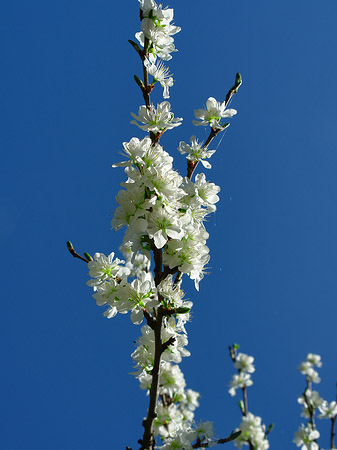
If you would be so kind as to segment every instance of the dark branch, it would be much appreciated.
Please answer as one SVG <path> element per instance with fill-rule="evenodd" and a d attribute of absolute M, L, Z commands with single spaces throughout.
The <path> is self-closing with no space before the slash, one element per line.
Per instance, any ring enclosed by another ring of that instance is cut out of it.
<path fill-rule="evenodd" d="M 92 259 L 88 253 L 86 253 L 84 254 L 88 257 L 86 258 L 85 258 L 80 255 L 75 251 L 71 242 L 69 241 L 68 240 L 66 244 L 68 249 L 68 250 L 72 256 L 81 260 L 87 263 L 89 263 Z M 90 257 L 91 259 L 87 258 Z"/>

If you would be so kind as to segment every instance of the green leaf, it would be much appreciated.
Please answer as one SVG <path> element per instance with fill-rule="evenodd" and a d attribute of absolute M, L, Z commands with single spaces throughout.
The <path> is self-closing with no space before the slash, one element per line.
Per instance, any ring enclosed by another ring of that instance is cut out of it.
<path fill-rule="evenodd" d="M 241 430 L 240 430 L 236 432 L 232 432 L 230 436 L 229 437 L 229 441 L 232 441 L 239 437 L 241 434 Z"/>
<path fill-rule="evenodd" d="M 138 44 L 135 42 L 131 40 L 128 40 L 128 41 L 137 52 L 139 55 L 141 52 L 141 50 Z"/>
<path fill-rule="evenodd" d="M 190 310 L 190 308 L 186 307 L 178 307 L 180 308 L 176 308 L 175 311 L 178 314 L 184 314 L 189 312 Z"/>

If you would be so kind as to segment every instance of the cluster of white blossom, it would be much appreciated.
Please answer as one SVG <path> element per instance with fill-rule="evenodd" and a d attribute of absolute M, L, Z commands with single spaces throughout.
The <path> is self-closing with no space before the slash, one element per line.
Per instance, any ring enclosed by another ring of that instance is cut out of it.
<path fill-rule="evenodd" d="M 194 412 L 198 405 L 199 393 L 186 388 L 186 382 L 178 365 L 183 357 L 191 355 L 186 348 L 188 341 L 185 325 L 190 318 L 192 302 L 185 300 L 181 285 L 183 274 L 188 275 L 193 280 L 197 291 L 210 257 L 206 243 L 209 236 L 205 228 L 204 222 L 209 214 L 215 212 L 220 188 L 207 180 L 205 174 L 199 172 L 192 181 L 192 173 L 187 171 L 187 177 L 182 177 L 173 167 L 173 157 L 158 143 L 162 134 L 182 124 L 182 118 L 174 117 L 170 103 L 166 100 L 154 106 L 149 97 L 157 82 L 162 86 L 164 99 L 169 98 L 169 88 L 173 86 L 173 78 L 163 62 L 171 59 L 171 53 L 176 51 L 173 36 L 181 29 L 173 24 L 173 9 L 164 8 L 153 0 L 140 0 L 141 31 L 135 34 L 142 49 L 135 42 L 129 41 L 142 59 L 144 82 L 135 76 L 135 80 L 142 91 L 146 104 L 139 107 L 138 114 L 131 113 L 133 118 L 131 122 L 149 134 L 141 139 L 134 137 L 128 142 L 123 142 L 123 154 L 127 159 L 112 166 L 124 168 L 126 179 L 116 197 L 117 205 L 111 225 L 117 231 L 125 227 L 123 242 L 120 249 L 125 259 L 120 260 L 112 253 L 107 256 L 98 252 L 88 264 L 91 279 L 86 283 L 94 289 L 94 297 L 98 305 L 107 307 L 103 315 L 109 318 L 130 312 L 133 324 L 147 323 L 141 327 L 141 335 L 132 354 L 135 365 L 135 375 L 143 389 L 153 398 L 157 399 L 156 410 L 143 423 L 151 422 L 151 435 L 161 438 L 161 450 L 176 449 L 188 450 L 199 447 L 211 447 L 217 443 L 211 422 L 195 423 Z M 212 168 L 208 160 L 216 151 L 208 149 L 208 144 L 216 134 L 229 125 L 220 123 L 222 118 L 232 117 L 237 111 L 226 108 L 227 102 L 218 102 L 212 97 L 206 101 L 206 110 L 201 109 L 195 110 L 195 125 L 211 126 L 211 138 L 205 143 L 199 143 L 195 135 L 190 138 L 191 146 L 181 141 L 177 151 L 186 155 L 188 164 L 192 164 L 194 170 L 200 161 L 205 168 Z M 242 373 L 252 371 L 242 367 Z M 157 383 L 156 392 L 151 388 Z M 154 77 L 150 83 L 149 76 Z"/>
<path fill-rule="evenodd" d="M 241 449 L 242 445 L 246 445 L 255 450 L 265 450 L 269 449 L 269 443 L 266 437 L 266 428 L 262 421 L 261 417 L 253 415 L 252 413 L 248 412 L 247 414 L 242 416 L 242 420 L 239 429 L 241 432 L 240 436 L 235 440 L 235 445 Z"/>
<path fill-rule="evenodd" d="M 174 13 L 172 8 L 163 8 L 162 5 L 157 5 L 154 0 L 139 0 L 141 12 L 141 32 L 136 33 L 136 38 L 143 47 L 145 46 L 147 41 L 148 48 L 147 49 L 149 53 L 166 61 L 172 58 L 171 53 L 175 51 L 174 40 L 172 36 L 179 32 L 181 28 L 171 24 Z"/>
<path fill-rule="evenodd" d="M 266 450 L 270 447 L 267 436 L 274 426 L 265 427 L 261 418 L 248 411 L 247 388 L 253 384 L 251 375 L 255 370 L 253 357 L 237 351 L 239 347 L 236 343 L 230 349 L 230 355 L 237 372 L 230 381 L 229 395 L 235 396 L 239 388 L 244 398 L 239 402 L 242 418 L 239 428 L 227 438 L 216 440 L 211 422 L 195 422 L 194 410 L 199 406 L 199 393 L 187 388 L 184 376 L 178 365 L 190 353 L 186 348 L 188 341 L 185 325 L 190 319 L 192 302 L 185 299 L 181 286 L 183 274 L 189 275 L 198 291 L 210 258 L 206 243 L 209 236 L 204 224 L 208 215 L 215 212 L 220 188 L 207 180 L 205 174 L 199 173 L 191 180 L 199 161 L 206 169 L 212 168 L 208 160 L 216 151 L 207 148 L 214 137 L 230 125 L 221 119 L 232 118 L 238 111 L 227 108 L 229 101 L 241 84 L 241 75 L 237 74 L 235 84 L 228 93 L 225 101 L 220 102 L 212 97 L 208 98 L 205 109 L 195 109 L 193 125 L 210 127 L 210 134 L 206 142 L 199 142 L 196 136 L 191 136 L 189 144 L 181 140 L 177 151 L 187 158 L 187 177 L 182 177 L 173 167 L 173 158 L 159 143 L 162 134 L 181 125 L 183 119 L 174 115 L 167 99 L 155 106 L 149 97 L 157 82 L 162 86 L 164 99 L 170 98 L 169 89 L 174 85 L 173 77 L 163 61 L 169 61 L 176 50 L 173 36 L 181 30 L 173 24 L 173 9 L 164 8 L 153 0 L 139 0 L 141 29 L 135 36 L 142 48 L 135 42 L 129 41 L 140 56 L 143 68 L 144 81 L 134 76 L 146 103 L 138 108 L 138 114 L 132 113 L 132 123 L 149 134 L 141 139 L 134 137 L 128 142 L 123 142 L 123 150 L 126 160 L 112 166 L 124 168 L 126 179 L 116 197 L 117 205 L 111 225 L 117 231 L 125 227 L 125 234 L 120 249 L 125 259 L 115 258 L 115 254 L 95 253 L 94 258 L 80 258 L 88 262 L 90 280 L 86 283 L 92 287 L 97 305 L 106 307 L 104 314 L 107 318 L 130 312 L 133 324 L 147 323 L 141 327 L 141 335 L 131 356 L 135 363 L 135 376 L 150 398 L 148 417 L 143 419 L 144 435 L 139 441 L 144 450 L 157 448 L 163 450 L 206 448 L 235 439 L 235 444 L 240 450 L 244 444 L 252 450 Z M 322 366 L 320 355 L 309 354 L 299 367 L 300 372 L 306 377 L 307 387 L 298 400 L 302 407 L 302 414 L 307 420 L 295 434 L 294 443 L 303 450 L 319 450 L 317 439 L 321 436 L 314 421 L 317 410 L 321 419 L 330 419 L 332 423 L 331 443 L 333 439 L 337 410 L 337 401 L 328 402 L 312 389 L 312 383 L 320 383 L 320 378 L 316 369 Z M 69 242 L 69 251 L 76 257 L 73 247 Z M 157 446 L 157 438 L 161 439 L 161 446 Z"/>
<path fill-rule="evenodd" d="M 204 224 L 207 215 L 215 211 L 220 188 L 213 183 L 208 182 L 204 174 L 198 174 L 194 182 L 187 178 L 183 178 L 173 169 L 172 164 L 173 159 L 158 143 L 153 145 L 150 137 L 146 137 L 141 140 L 133 137 L 130 142 L 123 143 L 124 153 L 128 156 L 129 160 L 113 165 L 124 167 L 128 178 L 122 185 L 126 190 L 121 190 L 116 197 L 119 206 L 116 210 L 111 224 L 116 231 L 126 225 L 126 231 L 123 243 L 135 256 L 139 251 L 149 257 L 150 243 L 152 239 L 157 249 L 163 249 L 163 262 L 172 270 L 188 274 L 194 280 L 197 289 L 204 274 L 203 270 L 209 259 L 209 250 L 205 243 L 208 237 Z"/>
<path fill-rule="evenodd" d="M 251 374 L 255 372 L 254 361 L 253 357 L 243 353 L 238 353 L 239 345 L 235 343 L 230 349 L 230 355 L 235 368 L 238 370 L 238 374 L 234 374 L 229 385 L 230 386 L 229 393 L 231 396 L 235 396 L 238 389 L 242 390 L 244 400 L 239 402 L 242 415 L 241 423 L 237 431 L 241 431 L 241 433 L 235 441 L 235 445 L 240 449 L 244 444 L 255 450 L 267 450 L 269 447 L 269 442 L 266 437 L 266 428 L 262 421 L 261 417 L 255 415 L 248 411 L 247 400 L 247 395 L 246 388 L 252 385 Z"/>
<path fill-rule="evenodd" d="M 325 419 L 330 419 L 334 424 L 337 414 L 337 405 L 336 401 L 328 402 L 322 398 L 318 392 L 312 389 L 312 383 L 320 383 L 321 380 L 317 371 L 315 368 L 320 368 L 322 364 L 320 355 L 309 353 L 304 361 L 299 365 L 298 369 L 306 378 L 307 386 L 303 394 L 298 399 L 298 403 L 303 406 L 301 415 L 308 420 L 306 424 L 302 424 L 294 436 L 294 443 L 303 450 L 319 450 L 319 445 L 316 440 L 321 436 L 317 429 L 315 421 L 316 412 L 319 411 L 318 418 Z"/>
<path fill-rule="evenodd" d="M 243 353 L 238 353 L 235 358 L 234 365 L 235 368 L 238 369 L 238 374 L 234 374 L 230 382 L 230 386 L 229 393 L 232 397 L 236 395 L 236 390 L 245 388 L 251 386 L 253 382 L 250 374 L 255 372 L 255 368 L 253 364 L 254 358 Z"/>

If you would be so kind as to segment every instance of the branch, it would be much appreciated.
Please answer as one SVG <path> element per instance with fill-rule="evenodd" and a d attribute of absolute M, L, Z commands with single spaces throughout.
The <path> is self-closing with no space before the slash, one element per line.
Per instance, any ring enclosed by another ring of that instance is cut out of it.
<path fill-rule="evenodd" d="M 200 161 L 192 161 L 188 160 L 187 163 L 187 178 L 190 179 L 191 179 L 192 176 L 199 162 Z M 222 129 L 216 128 L 211 128 L 211 131 L 205 143 L 202 148 L 206 148 L 218 133 L 222 131 Z"/>
<path fill-rule="evenodd" d="M 238 90 L 242 83 L 242 78 L 239 72 L 238 74 L 237 72 L 234 85 L 231 87 L 226 96 L 225 101 L 225 105 L 227 106 L 233 95 L 238 92 Z M 224 130 L 226 128 L 211 128 L 211 131 L 205 143 L 202 148 L 207 148 L 210 143 L 218 133 Z M 200 161 L 188 161 L 187 176 L 188 179 L 191 179 L 192 176 L 199 162 Z"/>
<path fill-rule="evenodd" d="M 216 441 L 215 442 L 215 444 L 222 444 L 230 442 L 234 440 L 241 435 L 241 430 L 234 432 L 232 431 L 230 435 L 226 438 L 220 439 Z M 207 443 L 202 443 L 202 441 L 199 437 L 194 445 L 192 445 L 192 448 L 196 449 L 197 448 L 209 448 L 209 444 Z M 212 441 L 212 447 L 214 443 L 214 441 L 213 443 Z"/>
<path fill-rule="evenodd" d="M 145 318 L 147 321 L 147 323 L 153 331 L 155 329 L 156 321 L 153 317 L 146 309 L 147 308 L 143 308 L 143 314 Z"/>
<path fill-rule="evenodd" d="M 243 415 L 246 416 L 247 416 L 248 412 L 248 403 L 247 394 L 247 390 L 246 386 L 242 388 L 243 397 L 244 407 Z"/>
<path fill-rule="evenodd" d="M 150 398 L 148 412 L 147 416 L 143 422 L 144 432 L 143 439 L 138 441 L 141 445 L 140 450 L 151 450 L 155 448 L 155 440 L 152 425 L 153 425 L 153 421 L 156 417 L 156 408 L 158 397 L 159 377 L 161 356 L 163 351 L 163 347 L 161 337 L 162 322 L 163 320 L 162 308 L 159 307 L 158 309 L 156 322 L 154 331 L 155 337 L 155 348 L 154 365 L 152 371 L 152 379 L 150 391 Z"/>
<path fill-rule="evenodd" d="M 227 106 L 233 94 L 237 93 L 239 88 L 242 84 L 242 78 L 240 73 L 237 73 L 236 75 L 235 82 L 233 86 L 228 92 L 225 99 L 225 105 Z"/>
<path fill-rule="evenodd" d="M 93 260 L 91 256 L 87 253 L 84 253 L 85 257 L 85 258 L 80 255 L 75 251 L 73 246 L 71 242 L 69 241 L 68 240 L 66 244 L 68 249 L 68 250 L 72 256 L 81 260 L 87 263 L 88 263 Z"/>
<path fill-rule="evenodd" d="M 330 448 L 333 449 L 335 448 L 334 442 L 335 432 L 336 417 L 337 417 L 336 415 L 335 417 L 331 418 L 331 429 L 330 444 Z"/>

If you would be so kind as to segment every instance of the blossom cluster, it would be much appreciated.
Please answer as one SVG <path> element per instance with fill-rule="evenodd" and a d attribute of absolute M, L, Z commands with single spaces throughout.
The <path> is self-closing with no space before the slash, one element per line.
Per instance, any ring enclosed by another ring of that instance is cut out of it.
<path fill-rule="evenodd" d="M 333 401 L 329 403 L 320 396 L 319 392 L 312 389 L 312 383 L 320 383 L 321 380 L 316 369 L 321 367 L 322 363 L 320 355 L 308 353 L 305 360 L 299 365 L 298 369 L 306 378 L 307 386 L 303 394 L 298 398 L 298 402 L 302 407 L 302 416 L 307 419 L 307 423 L 301 425 L 297 432 L 295 432 L 294 443 L 303 450 L 319 450 L 319 445 L 317 440 L 320 436 L 320 432 L 317 429 L 315 421 L 315 416 L 318 410 L 319 411 L 318 418 L 323 419 L 330 419 L 334 424 L 337 414 L 337 402 Z"/>
<path fill-rule="evenodd" d="M 266 437 L 266 426 L 262 422 L 261 417 L 255 415 L 248 411 L 247 415 L 243 415 L 241 423 L 239 429 L 241 433 L 237 440 L 236 438 L 235 445 L 241 449 L 243 445 L 247 445 L 256 450 L 265 450 L 269 449 L 269 443 Z"/>
<path fill-rule="evenodd" d="M 209 235 L 205 227 L 205 221 L 210 214 L 216 211 L 220 188 L 206 179 L 205 173 L 198 173 L 192 180 L 192 172 L 187 171 L 187 177 L 181 176 L 173 167 L 173 158 L 159 143 L 162 133 L 182 125 L 182 118 L 174 116 L 170 103 L 166 100 L 154 106 L 149 97 L 157 82 L 162 86 L 164 99 L 169 98 L 169 90 L 173 85 L 173 78 L 163 61 L 169 61 L 176 50 L 173 36 L 180 31 L 180 27 L 173 25 L 173 9 L 164 8 L 153 0 L 139 0 L 141 24 L 141 31 L 135 34 L 139 44 L 129 41 L 140 56 L 143 66 L 144 82 L 135 76 L 135 80 L 142 91 L 146 103 L 138 108 L 138 114 L 130 113 L 134 119 L 130 122 L 149 134 L 143 138 L 133 137 L 127 142 L 123 142 L 124 161 L 115 163 L 113 167 L 123 168 L 126 176 L 116 197 L 117 204 L 111 224 L 115 231 L 125 229 L 124 237 L 120 249 L 124 259 L 117 258 L 114 252 L 109 254 L 95 253 L 94 258 L 88 262 L 90 280 L 86 283 L 95 290 L 93 296 L 98 306 L 105 306 L 104 315 L 108 318 L 129 313 L 134 324 L 146 322 L 141 329 L 141 335 L 132 354 L 135 365 L 134 374 L 143 390 L 158 401 L 154 412 L 143 422 L 144 428 L 150 423 L 150 433 L 145 429 L 144 435 L 148 441 L 143 443 L 144 448 L 153 448 L 153 440 L 156 436 L 161 438 L 161 450 L 178 449 L 188 450 L 199 447 L 211 447 L 217 443 L 211 422 L 195 422 L 193 413 L 198 406 L 199 393 L 187 388 L 184 376 L 178 365 L 190 353 L 187 349 L 188 340 L 185 325 L 190 319 L 191 302 L 185 299 L 181 286 L 183 275 L 189 276 L 198 291 L 210 258 L 206 243 Z M 211 96 L 206 103 L 206 109 L 195 109 L 196 125 L 211 126 L 211 139 L 229 125 L 221 123 L 221 119 L 234 116 L 235 110 L 226 108 L 228 102 L 219 102 Z M 207 169 L 212 168 L 208 160 L 216 151 L 207 149 L 210 139 L 205 144 L 192 135 L 189 145 L 182 141 L 178 145 L 178 152 L 186 156 L 188 164 L 192 164 L 194 170 L 199 162 Z M 242 374 L 252 371 L 242 367 Z"/>
<path fill-rule="evenodd" d="M 151 239 L 157 249 L 163 249 L 163 262 L 172 271 L 188 274 L 194 281 L 198 290 L 200 281 L 204 275 L 204 268 L 209 260 L 209 248 L 205 245 L 209 236 L 203 224 L 207 216 L 216 210 L 215 204 L 219 201 L 218 193 L 220 188 L 213 183 L 208 182 L 205 175 L 201 173 L 197 175 L 194 182 L 187 178 L 183 178 L 173 169 L 172 164 L 173 159 L 158 143 L 154 145 L 148 136 L 140 140 L 134 137 L 128 142 L 123 143 L 124 153 L 128 156 L 128 160 L 114 165 L 124 167 L 128 178 L 122 185 L 125 189 L 121 190 L 115 198 L 119 206 L 116 210 L 111 224 L 116 231 L 125 226 L 126 230 L 123 242 L 135 255 L 139 252 L 149 257 Z"/>
<path fill-rule="evenodd" d="M 231 396 L 235 396 L 238 389 L 242 390 L 243 396 L 243 401 L 239 401 L 239 405 L 241 410 L 242 416 L 241 424 L 237 430 L 241 432 L 239 436 L 235 441 L 236 446 L 241 449 L 243 445 L 247 445 L 250 449 L 259 450 L 267 450 L 269 447 L 269 442 L 267 438 L 266 427 L 262 422 L 261 417 L 255 415 L 248 411 L 247 398 L 247 394 L 246 389 L 254 383 L 251 378 L 251 374 L 255 372 L 254 359 L 253 357 L 240 352 L 238 354 L 239 344 L 234 344 L 230 349 L 230 356 L 234 365 L 238 372 L 239 373 L 233 375 L 229 385 L 230 386 L 229 393 Z"/>
<path fill-rule="evenodd" d="M 238 374 L 234 374 L 230 382 L 230 386 L 229 393 L 232 396 L 236 396 L 236 389 L 243 389 L 252 385 L 253 383 L 252 379 L 250 374 L 255 372 L 255 368 L 253 364 L 254 358 L 243 353 L 238 353 L 235 358 L 234 365 L 235 368 L 238 369 Z"/>

